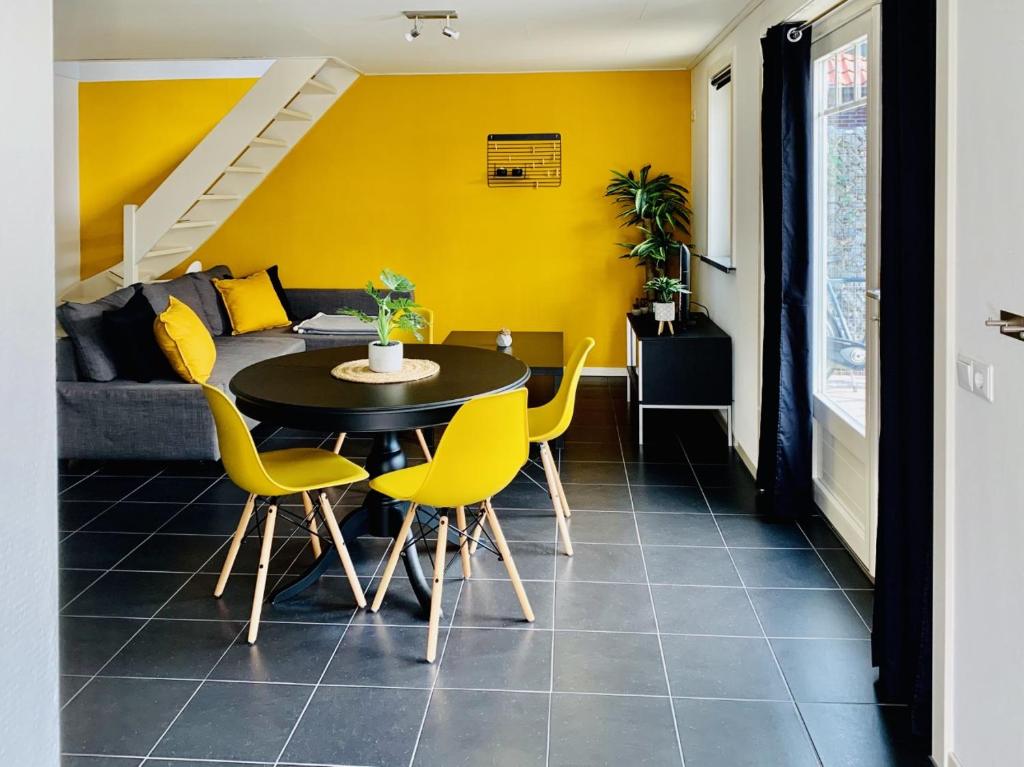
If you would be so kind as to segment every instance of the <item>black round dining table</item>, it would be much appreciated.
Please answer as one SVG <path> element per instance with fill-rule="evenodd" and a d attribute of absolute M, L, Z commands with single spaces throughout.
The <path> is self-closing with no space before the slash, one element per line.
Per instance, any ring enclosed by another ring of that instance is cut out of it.
<path fill-rule="evenodd" d="M 275 426 L 321 432 L 372 433 L 373 443 L 364 465 L 371 478 L 406 467 L 406 459 L 398 437 L 399 432 L 447 424 L 461 405 L 476 397 L 523 387 L 530 375 L 529 367 L 515 357 L 498 351 L 470 347 L 430 344 L 407 345 L 407 357 L 437 361 L 441 370 L 432 377 L 411 382 L 374 384 L 345 381 L 331 377 L 331 369 L 341 363 L 366 358 L 366 346 L 324 348 L 271 358 L 241 369 L 228 384 L 240 411 L 248 417 Z M 361 506 L 349 512 L 340 522 L 343 539 L 351 540 L 363 535 L 395 537 L 400 529 L 406 505 L 370 489 Z M 329 544 L 315 562 L 295 580 L 276 590 L 270 598 L 274 604 L 289 600 L 315 584 L 322 574 L 338 560 L 337 551 Z M 428 609 L 431 590 L 415 552 L 406 548 L 401 555 L 409 579 L 420 605 Z"/>

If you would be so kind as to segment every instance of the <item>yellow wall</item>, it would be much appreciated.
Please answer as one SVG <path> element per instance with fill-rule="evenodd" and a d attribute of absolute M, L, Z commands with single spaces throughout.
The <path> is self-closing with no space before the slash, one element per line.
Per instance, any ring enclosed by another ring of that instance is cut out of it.
<path fill-rule="evenodd" d="M 80 271 L 83 279 L 122 260 L 123 204 L 142 204 L 149 195 L 233 106 L 251 86 L 253 79 L 202 80 L 82 83 L 79 87 L 79 159 L 81 263 Z"/>
<path fill-rule="evenodd" d="M 278 262 L 285 286 L 361 286 L 386 266 L 408 275 L 418 284 L 418 300 L 436 310 L 437 334 L 441 339 L 452 329 L 565 330 L 568 346 L 587 334 L 599 342 L 588 364 L 595 366 L 624 365 L 624 314 L 639 291 L 642 271 L 619 258 L 615 243 L 629 236 L 617 227 L 614 208 L 602 195 L 611 169 L 636 168 L 648 161 L 688 185 L 690 172 L 690 81 L 688 72 L 637 72 L 505 75 L 381 76 L 360 78 L 231 219 L 196 253 L 206 266 L 224 262 L 240 275 Z M 486 135 L 492 132 L 561 132 L 564 182 L 558 189 L 490 189 L 485 180 Z M 191 81 L 195 91 L 214 86 Z M 83 124 L 98 116 L 82 112 Z"/>

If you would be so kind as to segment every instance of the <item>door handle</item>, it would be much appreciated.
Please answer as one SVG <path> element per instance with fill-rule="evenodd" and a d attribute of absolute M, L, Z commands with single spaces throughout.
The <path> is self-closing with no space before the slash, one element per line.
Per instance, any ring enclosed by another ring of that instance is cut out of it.
<path fill-rule="evenodd" d="M 869 289 L 864 291 L 866 297 L 875 301 L 880 302 L 881 298 L 880 289 Z"/>

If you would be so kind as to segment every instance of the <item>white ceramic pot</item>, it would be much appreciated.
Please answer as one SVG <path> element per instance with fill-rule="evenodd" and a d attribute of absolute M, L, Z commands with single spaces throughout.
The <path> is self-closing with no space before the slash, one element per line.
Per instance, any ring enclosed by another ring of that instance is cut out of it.
<path fill-rule="evenodd" d="M 659 302 L 654 302 L 653 305 L 655 320 L 661 322 L 667 321 L 671 322 L 675 320 L 675 304 L 672 302 L 663 303 Z"/>
<path fill-rule="evenodd" d="M 379 373 L 392 373 L 397 372 L 402 368 L 403 358 L 403 346 L 401 342 L 393 341 L 387 347 L 375 341 L 369 344 L 368 351 L 369 370 Z"/>

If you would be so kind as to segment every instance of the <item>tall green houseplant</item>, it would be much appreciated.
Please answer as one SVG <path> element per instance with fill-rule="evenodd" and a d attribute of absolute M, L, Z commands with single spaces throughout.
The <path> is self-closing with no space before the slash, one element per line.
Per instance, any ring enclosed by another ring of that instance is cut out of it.
<path fill-rule="evenodd" d="M 650 165 L 644 165 L 637 175 L 631 170 L 624 174 L 613 170 L 613 177 L 606 190 L 605 196 L 611 197 L 620 210 L 618 215 L 624 227 L 637 227 L 642 238 L 636 243 L 618 243 L 626 252 L 620 257 L 637 259 L 637 265 L 645 267 L 647 280 L 664 275 L 666 259 L 678 252 L 680 243 L 676 238 L 677 231 L 688 236 L 691 214 L 687 197 L 689 191 L 666 174 L 650 175 Z"/>

